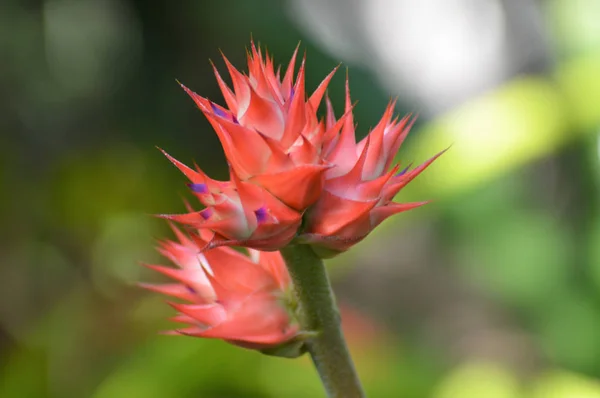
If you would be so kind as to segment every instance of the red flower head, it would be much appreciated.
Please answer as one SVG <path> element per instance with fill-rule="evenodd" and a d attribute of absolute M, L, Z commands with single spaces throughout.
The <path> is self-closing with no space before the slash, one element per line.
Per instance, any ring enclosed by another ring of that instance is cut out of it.
<path fill-rule="evenodd" d="M 295 52 L 283 77 L 274 68 L 273 61 L 252 44 L 248 60 L 248 75 L 242 74 L 225 59 L 234 89 L 229 88 L 215 68 L 215 74 L 229 109 L 220 106 L 184 87 L 214 128 L 223 146 L 230 168 L 230 181 L 224 182 L 212 180 L 199 170 L 192 170 L 169 156 L 170 160 L 191 180 L 190 188 L 207 208 L 180 215 L 166 215 L 162 217 L 200 229 L 208 229 L 214 233 L 206 248 L 224 245 L 238 245 L 263 250 L 278 250 L 298 237 L 298 242 L 312 244 L 322 256 L 329 256 L 345 250 L 362 239 L 375 227 L 390 215 L 420 206 L 426 202 L 403 204 L 392 203 L 393 197 L 432 162 L 438 155 L 415 169 L 399 171 L 399 166 L 392 166 L 393 159 L 413 123 L 408 116 L 400 120 L 393 117 L 394 102 L 390 103 L 378 125 L 358 144 L 355 140 L 355 130 L 349 93 L 347 88 L 345 113 L 337 121 L 328 98 L 326 119 L 317 118 L 317 110 L 335 70 L 326 77 L 312 95 L 306 96 L 304 81 L 304 59 L 294 80 Z"/>
<path fill-rule="evenodd" d="M 170 303 L 179 313 L 173 320 L 189 326 L 169 333 L 221 339 L 249 348 L 262 349 L 274 347 L 291 341 L 299 335 L 299 328 L 287 308 L 292 306 L 290 297 L 291 281 L 282 258 L 278 252 L 260 252 L 250 249 L 248 256 L 228 247 L 221 247 L 201 252 L 201 248 L 206 245 L 206 231 L 189 237 L 174 228 L 178 241 L 164 241 L 158 251 L 179 267 L 175 268 L 156 265 L 146 266 L 175 280 L 175 283 L 159 285 L 143 284 L 145 288 L 183 300 L 188 303 Z"/>
<path fill-rule="evenodd" d="M 248 56 L 248 76 L 241 73 L 224 58 L 233 83 L 233 92 L 225 83 L 215 67 L 215 73 L 229 110 L 225 109 L 198 95 L 182 85 L 215 129 L 224 148 L 225 153 L 234 171 L 240 179 L 261 186 L 291 208 L 301 212 L 318 199 L 322 186 L 324 172 L 329 166 L 323 163 L 320 153 L 324 125 L 319 122 L 316 112 L 335 70 L 328 75 L 308 99 L 305 90 L 305 64 L 304 59 L 294 82 L 294 66 L 297 54 L 296 50 L 282 80 L 279 69 L 275 72 L 273 61 L 267 56 L 264 60 L 261 52 L 252 43 L 251 52 Z"/>
<path fill-rule="evenodd" d="M 414 118 L 407 116 L 399 120 L 393 116 L 394 102 L 389 103 L 381 120 L 362 141 L 356 144 L 348 80 L 346 80 L 346 111 L 343 126 L 339 134 L 324 142 L 322 151 L 325 161 L 336 166 L 326 171 L 323 191 L 318 201 L 310 208 L 305 216 L 304 228 L 299 238 L 305 243 L 311 243 L 316 251 L 323 257 L 329 257 L 345 250 L 366 237 L 372 230 L 389 216 L 421 206 L 428 202 L 402 203 L 391 202 L 395 195 L 434 161 L 441 153 L 410 171 L 410 166 L 400 171 L 400 165 L 391 166 L 395 156 L 414 122 Z M 327 99 L 327 127 L 337 124 L 330 101 Z"/>

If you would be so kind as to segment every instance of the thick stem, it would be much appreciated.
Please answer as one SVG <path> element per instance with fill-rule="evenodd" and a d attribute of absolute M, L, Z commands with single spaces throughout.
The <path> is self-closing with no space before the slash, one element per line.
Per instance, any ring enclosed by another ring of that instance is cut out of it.
<path fill-rule="evenodd" d="M 306 342 L 309 352 L 327 392 L 330 398 L 364 398 L 365 396 L 350 356 L 341 330 L 339 314 L 328 277 L 323 262 L 308 245 L 290 245 L 281 250 L 294 284 L 295 291 L 300 307 L 301 325 L 303 330 L 317 333 Z"/>

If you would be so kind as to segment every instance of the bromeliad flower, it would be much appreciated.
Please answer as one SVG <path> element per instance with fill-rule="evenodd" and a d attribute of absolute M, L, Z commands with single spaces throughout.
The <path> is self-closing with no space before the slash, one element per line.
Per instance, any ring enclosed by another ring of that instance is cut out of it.
<path fill-rule="evenodd" d="M 232 167 L 241 180 L 251 182 L 264 188 L 288 206 L 301 212 L 318 199 L 322 186 L 324 171 L 331 166 L 324 164 L 320 151 L 325 126 L 319 122 L 316 112 L 335 70 L 328 75 L 310 97 L 306 97 L 304 59 L 294 82 L 294 66 L 297 55 L 297 48 L 282 80 L 279 69 L 275 71 L 273 61 L 267 55 L 264 60 L 261 52 L 252 43 L 251 52 L 248 56 L 248 76 L 242 74 L 224 58 L 233 83 L 233 91 L 228 87 L 216 69 L 215 74 L 229 109 L 223 108 L 182 86 L 209 120 L 223 145 L 226 156 Z"/>
<path fill-rule="evenodd" d="M 440 154 L 413 169 L 393 165 L 394 158 L 415 119 L 393 117 L 394 101 L 389 104 L 381 120 L 363 140 L 357 143 L 347 78 L 345 113 L 337 120 L 327 97 L 325 118 L 319 119 L 316 113 L 335 70 L 326 77 L 311 96 L 305 95 L 305 61 L 294 78 L 295 52 L 283 78 L 270 59 L 252 44 L 248 60 L 248 75 L 242 74 L 225 59 L 232 83 L 231 89 L 214 69 L 227 106 L 223 107 L 183 87 L 207 118 L 219 137 L 229 164 L 229 181 L 214 181 L 198 168 L 194 170 L 165 154 L 190 180 L 189 187 L 205 208 L 194 211 L 188 204 L 188 213 L 161 216 L 186 226 L 190 232 L 188 236 L 175 229 L 179 242 L 164 242 L 159 250 L 180 269 L 152 265 L 148 266 L 178 281 L 168 285 L 144 285 L 149 289 L 179 298 L 187 302 L 171 304 L 180 314 L 174 319 L 189 326 L 174 333 L 222 339 L 232 343 L 274 355 L 293 357 L 309 351 L 330 397 L 365 397 L 339 327 L 339 316 L 322 259 L 343 252 L 364 238 L 379 224 L 391 215 L 420 206 L 426 202 L 398 204 L 393 202 L 395 195 L 434 161 Z M 246 255 L 226 246 L 241 246 L 249 249 Z"/>
<path fill-rule="evenodd" d="M 200 231 L 199 235 L 187 236 L 174 227 L 178 241 L 164 241 L 158 250 L 179 268 L 156 265 L 146 266 L 175 280 L 175 283 L 158 285 L 142 284 L 145 288 L 183 300 L 188 303 L 170 303 L 179 313 L 173 320 L 189 325 L 182 329 L 178 329 L 169 333 L 222 339 L 234 344 L 256 349 L 266 349 L 275 347 L 291 341 L 299 336 L 299 328 L 292 313 L 291 281 L 283 260 L 279 252 L 260 252 L 250 249 L 248 256 L 228 247 L 221 247 L 201 252 L 201 248 L 206 245 L 207 232 Z"/>
<path fill-rule="evenodd" d="M 232 82 L 233 90 L 228 86 L 215 67 L 215 73 L 228 108 L 223 107 L 183 87 L 208 119 L 220 139 L 230 166 L 230 181 L 224 182 L 211 180 L 199 170 L 192 170 L 169 156 L 170 160 L 191 180 L 190 187 L 204 206 L 203 210 L 177 215 L 163 215 L 168 219 L 200 229 L 210 229 L 214 235 L 206 248 L 224 245 L 237 245 L 263 250 L 279 250 L 296 238 L 299 243 L 311 244 L 323 256 L 330 256 L 346 250 L 369 234 L 371 230 L 391 215 L 420 206 L 426 202 L 400 204 L 391 202 L 397 193 L 436 159 L 438 155 L 412 170 L 404 169 L 391 165 L 414 120 L 407 116 L 399 120 L 393 116 L 394 102 L 389 104 L 381 120 L 365 139 L 357 143 L 347 79 L 345 113 L 337 120 L 328 97 L 326 118 L 318 119 L 317 111 L 335 70 L 330 73 L 310 96 L 305 95 L 305 64 L 304 59 L 294 80 L 294 67 L 297 49 L 282 79 L 279 69 L 275 70 L 272 58 L 263 55 L 252 43 L 248 61 L 248 75 L 242 74 L 224 57 Z"/>
<path fill-rule="evenodd" d="M 349 85 L 346 79 L 346 118 L 339 134 L 324 142 L 322 150 L 324 161 L 336 165 L 325 172 L 324 189 L 318 201 L 310 208 L 305 216 L 304 228 L 299 238 L 303 243 L 310 243 L 322 257 L 329 257 L 345 250 L 366 237 L 376 226 L 392 215 L 422 206 L 428 202 L 400 203 L 391 202 L 395 195 L 444 152 L 439 153 L 421 165 L 411 170 L 410 166 L 400 171 L 400 165 L 391 166 L 395 156 L 414 122 L 414 118 L 407 116 L 399 120 L 393 117 L 394 102 L 389 103 L 381 120 L 362 141 L 356 144 Z M 327 127 L 337 124 L 331 103 L 327 99 Z"/>

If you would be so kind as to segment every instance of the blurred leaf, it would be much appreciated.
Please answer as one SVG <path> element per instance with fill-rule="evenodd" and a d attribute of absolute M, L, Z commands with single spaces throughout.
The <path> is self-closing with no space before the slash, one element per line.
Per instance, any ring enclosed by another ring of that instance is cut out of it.
<path fill-rule="evenodd" d="M 240 391 L 246 391 L 246 396 L 265 397 L 258 382 L 259 363 L 261 354 L 234 347 L 215 340 L 197 339 L 181 336 L 160 336 L 150 340 L 144 345 L 139 347 L 128 360 L 118 367 L 103 381 L 94 394 L 93 398 L 114 398 L 138 396 L 149 398 L 180 397 L 220 397 Z M 290 370 L 284 367 L 286 373 Z"/>
<path fill-rule="evenodd" d="M 577 374 L 564 371 L 554 371 L 546 374 L 538 380 L 532 390 L 531 398 L 600 398 L 600 384 L 596 381 Z"/>
<path fill-rule="evenodd" d="M 505 172 L 549 153 L 575 135 L 566 130 L 566 115 L 561 96 L 555 87 L 543 79 L 535 78 L 525 78 L 509 82 L 497 90 L 470 102 L 434 121 L 415 134 L 419 135 L 405 151 L 411 155 L 409 160 L 403 154 L 404 163 L 414 160 L 421 161 L 430 157 L 436 152 L 452 145 L 449 150 L 413 183 L 409 184 L 405 191 L 411 193 L 411 198 L 415 196 L 428 198 L 434 191 L 436 199 L 445 194 L 457 193 L 467 188 L 494 178 Z M 406 200 L 406 194 L 401 193 L 402 199 Z"/>
<path fill-rule="evenodd" d="M 600 329 L 600 313 L 590 298 L 574 290 L 568 295 L 557 294 L 552 301 L 547 303 L 547 310 L 543 315 L 541 326 L 541 343 L 546 354 L 554 361 L 575 370 L 590 372 L 595 372 L 600 364 L 600 341 L 597 336 Z"/>
<path fill-rule="evenodd" d="M 489 292 L 509 304 L 529 308 L 543 306 L 551 298 L 563 290 L 567 281 L 569 259 L 572 254 L 569 243 L 569 236 L 552 217 L 539 212 L 516 211 L 509 215 L 494 220 L 492 228 L 481 227 L 471 230 L 465 243 L 462 262 L 469 274 L 485 292 Z M 487 223 L 492 221 L 487 217 Z"/>
<path fill-rule="evenodd" d="M 153 159 L 135 147 L 118 146 L 108 148 L 96 153 L 75 154 L 65 158 L 59 166 L 52 188 L 54 196 L 52 206 L 54 211 L 46 215 L 54 222 L 77 232 L 81 238 L 92 238 L 102 223 L 113 214 L 128 211 L 147 214 L 153 212 L 164 211 L 168 203 L 174 203 L 179 200 L 177 196 L 177 187 L 181 187 L 180 192 L 185 192 L 184 178 L 176 181 L 168 179 L 169 172 L 173 171 L 156 150 L 151 152 L 155 155 Z"/>
<path fill-rule="evenodd" d="M 16 351 L 4 358 L 6 362 L 0 373 L 0 396 L 8 398 L 19 397 L 43 397 L 48 396 L 47 387 L 48 379 L 47 370 L 47 357 L 43 351 L 31 349 L 29 350 Z"/>
<path fill-rule="evenodd" d="M 312 397 L 316 398 L 321 397 L 325 398 L 325 393 L 308 355 L 292 360 L 288 360 L 276 358 L 263 358 L 261 362 L 259 377 L 260 381 L 268 392 L 270 397 L 302 398 L 307 397 Z"/>
<path fill-rule="evenodd" d="M 577 128 L 584 130 L 597 132 L 600 128 L 600 85 L 600 50 L 593 54 L 581 56 L 564 62 L 559 68 L 557 73 L 557 77 L 567 101 L 568 110 L 568 115 L 572 118 Z"/>
<path fill-rule="evenodd" d="M 590 232 L 587 237 L 588 241 L 586 246 L 589 251 L 586 255 L 588 259 L 589 269 L 589 274 L 596 290 L 596 294 L 600 294 L 600 221 L 600 217 L 596 217 L 591 228 Z"/>
<path fill-rule="evenodd" d="M 126 286 L 130 286 L 140 281 L 144 268 L 140 266 L 139 262 L 153 263 L 159 256 L 152 246 L 152 238 L 159 236 L 158 224 L 163 223 L 147 215 L 135 213 L 115 213 L 103 220 L 98 232 L 99 236 L 92 246 L 92 279 L 95 286 L 99 290 L 107 294 L 116 293 L 117 289 Z"/>
<path fill-rule="evenodd" d="M 438 386 L 434 395 L 432 395 L 436 398 L 517 398 L 522 397 L 521 393 L 521 389 L 517 380 L 511 373 L 504 369 L 495 365 L 486 363 L 470 363 L 457 368 L 444 378 Z"/>

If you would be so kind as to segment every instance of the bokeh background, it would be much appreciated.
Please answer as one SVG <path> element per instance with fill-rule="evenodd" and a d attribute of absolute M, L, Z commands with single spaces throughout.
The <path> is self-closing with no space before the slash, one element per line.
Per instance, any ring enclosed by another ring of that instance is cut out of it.
<path fill-rule="evenodd" d="M 166 225 L 149 214 L 181 211 L 185 178 L 154 148 L 158 145 L 186 163 L 194 160 L 215 178 L 226 177 L 224 157 L 215 134 L 175 79 L 217 102 L 222 102 L 208 59 L 223 69 L 219 48 L 242 70 L 250 36 L 267 47 L 278 63 L 286 63 L 298 41 L 308 54 L 307 81 L 311 89 L 340 61 L 349 72 L 360 135 L 376 123 L 390 97 L 399 97 L 398 113 L 419 112 L 419 122 L 397 158 L 405 163 L 422 161 L 449 145 L 451 149 L 397 198 L 404 201 L 434 199 L 428 206 L 391 219 L 350 252 L 329 262 L 353 355 L 370 397 L 497 398 L 600 398 L 600 214 L 599 210 L 600 56 L 600 0 L 313 0 L 259 1 L 3 0 L 0 9 L 0 397 L 148 398 L 193 397 L 219 398 L 322 397 L 322 389 L 307 357 L 295 361 L 264 356 L 216 341 L 158 335 L 171 311 L 160 297 L 139 290 L 134 282 L 151 278 L 137 261 L 156 262 L 155 239 L 169 235 Z M 342 105 L 344 71 L 335 76 L 329 92 L 339 113 Z"/>

